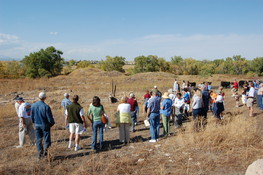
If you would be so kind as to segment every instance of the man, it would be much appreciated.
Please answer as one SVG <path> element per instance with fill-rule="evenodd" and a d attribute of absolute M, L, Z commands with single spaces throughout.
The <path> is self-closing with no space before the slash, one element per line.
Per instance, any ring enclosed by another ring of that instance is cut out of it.
<path fill-rule="evenodd" d="M 259 103 L 260 109 L 262 109 L 263 111 L 263 83 L 261 83 L 259 87 L 258 93 Z"/>
<path fill-rule="evenodd" d="M 19 105 L 18 115 L 19 119 L 19 146 L 16 147 L 18 148 L 22 148 L 25 143 L 25 138 L 27 133 L 29 136 L 31 141 L 31 145 L 34 145 L 35 143 L 35 135 L 33 126 L 31 118 L 31 104 L 29 103 L 25 103 L 22 97 L 18 97 L 17 100 L 17 102 Z"/>
<path fill-rule="evenodd" d="M 249 116 L 252 117 L 253 115 L 253 105 L 255 94 L 255 90 L 253 82 L 249 82 L 249 88 L 250 86 L 249 91 L 247 97 L 247 108 L 248 106 L 250 113 L 249 111 Z"/>
<path fill-rule="evenodd" d="M 65 114 L 68 105 L 72 104 L 72 103 L 69 98 L 71 96 L 67 93 L 64 94 L 64 99 L 62 100 L 61 105 L 63 107 L 64 111 L 65 123 L 66 121 L 66 112 Z M 67 124 L 66 128 L 68 129 L 69 127 Z"/>
<path fill-rule="evenodd" d="M 179 93 L 179 85 L 177 81 L 176 82 L 176 78 L 173 86 L 173 91 L 177 93 L 178 91 Z"/>
<path fill-rule="evenodd" d="M 233 85 L 233 87 L 231 91 L 232 91 L 232 97 L 234 97 L 236 92 L 238 91 L 238 83 L 236 79 L 235 78 Z"/>
<path fill-rule="evenodd" d="M 159 91 L 157 86 L 155 85 L 153 90 L 152 88 L 152 93 L 153 91 L 157 93 L 155 94 L 159 97 L 162 97 L 162 93 Z"/>
<path fill-rule="evenodd" d="M 210 96 L 209 92 L 207 88 L 207 86 L 204 86 L 201 88 L 202 92 L 203 108 L 203 113 L 205 120 L 207 117 L 207 113 L 209 109 Z"/>
<path fill-rule="evenodd" d="M 79 97 L 78 95 L 74 95 L 73 98 L 73 103 L 67 106 L 66 112 L 66 120 L 67 120 L 66 124 L 67 126 L 69 122 L 69 129 L 70 133 L 68 149 L 72 147 L 72 141 L 75 134 L 75 151 L 77 151 L 81 149 L 80 145 L 79 147 L 80 138 L 80 134 L 82 134 L 84 129 L 85 128 L 86 128 L 86 122 L 84 116 L 84 111 L 81 105 L 78 103 Z M 84 125 L 84 128 L 83 127 Z"/>
<path fill-rule="evenodd" d="M 257 81 L 254 83 L 255 92 L 256 96 L 255 94 L 256 99 L 257 107 L 260 107 L 260 101 L 259 103 L 260 99 L 259 101 L 258 91 L 260 87 L 260 83 L 259 80 L 255 80 Z"/>
<path fill-rule="evenodd" d="M 132 132 L 135 132 L 135 127 L 137 120 L 137 113 L 136 109 L 138 106 L 137 100 L 135 99 L 135 95 L 132 93 L 130 93 L 130 97 L 127 101 L 127 103 L 129 103 L 131 107 L 130 108 L 131 115 L 132 121 Z"/>
<path fill-rule="evenodd" d="M 148 142 L 157 142 L 158 140 L 159 135 L 160 121 L 160 105 L 161 97 L 157 96 L 156 92 L 154 91 L 152 91 L 152 97 L 149 101 L 147 112 L 147 117 L 149 118 L 150 124 L 150 128 L 151 140 Z"/>
<path fill-rule="evenodd" d="M 35 125 L 36 137 L 37 141 L 36 142 L 38 154 L 38 158 L 39 160 L 42 156 L 46 157 L 48 153 L 48 149 L 51 145 L 51 139 L 50 128 L 55 124 L 54 120 L 50 107 L 45 103 L 46 97 L 46 93 L 44 92 L 40 92 L 39 95 L 39 101 L 33 104 L 32 105 L 32 121 Z M 44 138 L 44 148 L 42 142 L 42 141 Z"/>

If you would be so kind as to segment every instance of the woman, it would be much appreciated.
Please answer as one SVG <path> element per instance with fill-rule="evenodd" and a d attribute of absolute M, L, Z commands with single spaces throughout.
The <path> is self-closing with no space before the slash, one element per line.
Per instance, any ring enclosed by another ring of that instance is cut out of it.
<path fill-rule="evenodd" d="M 164 130 L 163 131 L 163 135 L 167 137 L 168 135 L 169 137 L 170 131 L 170 117 L 172 110 L 172 101 L 169 97 L 168 94 L 169 96 L 168 92 L 165 92 L 163 96 L 161 97 L 164 98 L 164 99 L 161 104 L 161 111 L 160 111 L 162 118 Z"/>
<path fill-rule="evenodd" d="M 182 115 L 184 112 L 184 108 L 185 102 L 183 97 L 182 99 L 182 95 L 181 93 L 177 93 L 177 98 L 175 100 L 173 106 L 174 104 L 175 110 L 175 119 L 174 123 L 176 128 L 179 128 L 182 124 Z"/>
<path fill-rule="evenodd" d="M 222 113 L 224 110 L 224 103 L 222 93 L 221 91 L 218 91 L 217 97 L 215 101 L 216 105 L 216 113 L 215 111 L 216 118 L 220 120 L 223 119 Z"/>
<path fill-rule="evenodd" d="M 92 103 L 89 108 L 88 113 L 88 117 L 89 119 L 92 123 L 93 134 L 91 148 L 94 150 L 96 150 L 97 136 L 97 130 L 99 130 L 100 134 L 100 135 L 99 149 L 102 149 L 103 139 L 103 133 L 104 125 L 101 120 L 101 116 L 104 115 L 104 109 L 100 102 L 100 98 L 98 96 L 94 96 L 93 99 Z"/>
<path fill-rule="evenodd" d="M 119 112 L 119 121 L 118 119 L 119 125 L 119 132 L 120 142 L 127 144 L 129 143 L 130 139 L 130 134 L 129 132 L 131 124 L 132 124 L 131 117 L 130 109 L 131 107 L 129 103 L 127 103 L 128 98 L 126 96 L 121 98 L 121 104 L 118 105 L 117 112 Z"/>
<path fill-rule="evenodd" d="M 193 97 L 192 110 L 193 108 L 193 118 L 195 121 L 196 117 L 201 116 L 202 116 L 202 110 L 203 104 L 202 97 L 202 93 L 200 89 L 196 89 L 195 92 L 194 96 Z"/>

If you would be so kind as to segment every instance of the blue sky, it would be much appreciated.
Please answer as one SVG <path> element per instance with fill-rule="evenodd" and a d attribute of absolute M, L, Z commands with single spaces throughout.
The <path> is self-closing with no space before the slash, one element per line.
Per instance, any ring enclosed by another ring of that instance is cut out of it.
<path fill-rule="evenodd" d="M 30 53 L 52 45 L 64 52 L 63 57 L 66 59 L 86 59 L 97 60 L 104 59 L 106 55 L 113 56 L 122 56 L 130 60 L 139 55 L 157 55 L 168 60 L 173 56 L 177 55 L 186 58 L 190 57 L 201 60 L 204 59 L 211 59 L 224 58 L 235 55 L 241 55 L 249 59 L 257 57 L 263 56 L 263 0 L 91 0 L 0 0 L 0 57 L 22 58 Z"/>

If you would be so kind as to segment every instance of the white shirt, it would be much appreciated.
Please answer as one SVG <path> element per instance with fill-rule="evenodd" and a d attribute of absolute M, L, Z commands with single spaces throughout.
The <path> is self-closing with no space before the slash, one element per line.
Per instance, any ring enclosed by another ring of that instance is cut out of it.
<path fill-rule="evenodd" d="M 250 87 L 248 94 L 248 97 L 254 97 L 255 95 L 255 88 L 254 87 Z"/>
<path fill-rule="evenodd" d="M 20 104 L 17 102 L 15 102 L 15 107 L 17 115 L 18 117 L 19 115 L 19 110 Z"/>
<path fill-rule="evenodd" d="M 79 113 L 81 115 L 79 116 L 84 116 L 84 109 L 82 108 Z M 67 108 L 65 111 L 65 115 L 68 115 Z"/>
<path fill-rule="evenodd" d="M 31 117 L 31 104 L 29 103 L 22 103 L 19 108 L 18 117 L 29 118 Z"/>
<path fill-rule="evenodd" d="M 216 98 L 216 102 L 218 102 L 222 103 L 223 101 L 223 96 L 222 95 L 218 95 Z"/>
<path fill-rule="evenodd" d="M 176 98 L 174 101 L 173 107 L 174 106 L 177 108 L 181 108 L 184 104 L 184 99 L 182 98 L 178 99 L 180 98 Z"/>
<path fill-rule="evenodd" d="M 173 90 L 176 91 L 178 91 L 178 84 L 176 80 L 174 83 L 174 85 Z"/>
<path fill-rule="evenodd" d="M 121 103 L 123 104 L 119 104 L 118 107 L 118 111 L 120 111 L 120 113 L 129 113 L 130 111 L 130 104 L 126 103 Z"/>

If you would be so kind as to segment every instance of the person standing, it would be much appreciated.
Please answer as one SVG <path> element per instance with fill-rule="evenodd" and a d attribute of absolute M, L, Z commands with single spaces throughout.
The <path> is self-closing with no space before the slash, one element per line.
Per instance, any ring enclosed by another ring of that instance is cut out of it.
<path fill-rule="evenodd" d="M 259 80 L 256 80 L 255 84 L 254 82 L 255 94 L 257 106 L 258 107 L 260 108 L 260 101 L 259 103 L 260 99 L 259 101 L 258 91 L 260 87 L 260 83 Z"/>
<path fill-rule="evenodd" d="M 75 135 L 75 151 L 77 151 L 81 149 L 81 148 L 79 145 L 80 140 L 80 136 L 83 132 L 86 127 L 86 122 L 85 120 L 83 107 L 78 103 L 79 97 L 78 95 L 74 95 L 73 98 L 73 103 L 67 106 L 65 113 L 66 115 L 66 126 L 70 125 L 69 126 L 69 129 L 70 133 L 68 149 L 72 147 L 72 141 Z"/>
<path fill-rule="evenodd" d="M 146 93 L 143 97 L 144 102 L 143 109 L 143 115 L 145 113 L 146 114 L 147 113 L 147 109 L 148 101 L 151 97 L 149 90 L 146 90 Z"/>
<path fill-rule="evenodd" d="M 46 98 L 46 93 L 44 92 L 40 92 L 39 95 L 39 101 L 33 104 L 32 105 L 32 111 L 31 118 L 32 116 L 32 121 L 35 125 L 36 141 L 37 148 L 38 154 L 38 156 L 39 160 L 42 156 L 46 157 L 48 153 L 48 149 L 51 145 L 51 132 L 50 130 L 51 128 L 55 123 L 52 113 L 51 109 L 45 102 Z M 44 145 L 43 147 L 42 141 L 44 138 Z"/>
<path fill-rule="evenodd" d="M 159 137 L 160 119 L 160 105 L 161 97 L 157 96 L 156 91 L 152 91 L 152 97 L 149 101 L 147 112 L 147 117 L 149 118 L 150 124 L 150 128 L 151 140 L 148 142 L 157 142 Z"/>
<path fill-rule="evenodd" d="M 255 91 L 253 82 L 249 82 L 249 88 L 250 86 L 249 91 L 247 97 L 247 106 L 249 109 L 249 116 L 252 117 L 253 115 L 253 104 L 255 95 Z"/>
<path fill-rule="evenodd" d="M 177 93 L 178 91 L 179 93 L 179 85 L 177 81 L 175 80 L 173 87 L 173 91 Z"/>
<path fill-rule="evenodd" d="M 18 148 L 22 148 L 25 143 L 26 139 L 26 134 L 28 134 L 30 138 L 31 141 L 31 145 L 34 145 L 35 143 L 35 135 L 33 126 L 31 118 L 31 104 L 24 101 L 22 97 L 18 97 L 17 100 L 17 102 L 19 105 L 18 115 L 19 119 L 19 146 L 16 147 Z"/>
<path fill-rule="evenodd" d="M 170 116 L 172 112 L 172 101 L 169 97 L 168 94 L 169 96 L 168 92 L 165 92 L 163 96 L 161 97 L 164 98 L 164 99 L 161 104 L 161 110 L 160 112 L 162 117 L 163 125 L 164 129 L 163 127 L 163 136 L 169 136 L 170 132 Z"/>
<path fill-rule="evenodd" d="M 238 92 L 238 83 L 236 79 L 235 79 L 233 84 L 232 93 L 232 97 L 234 97 L 236 92 Z"/>
<path fill-rule="evenodd" d="M 92 127 L 93 131 L 92 140 L 91 148 L 94 150 L 98 149 L 97 148 L 96 146 L 97 142 L 97 132 L 99 129 L 100 137 L 99 135 L 100 139 L 99 144 L 99 149 L 102 149 L 103 145 L 103 130 L 105 125 L 103 124 L 101 118 L 103 114 L 104 116 L 104 108 L 102 104 L 101 106 L 101 101 L 99 97 L 94 95 L 92 103 L 89 108 L 88 113 L 88 117 L 89 119 L 92 123 Z"/>
<path fill-rule="evenodd" d="M 182 124 L 182 120 L 183 116 L 182 116 L 185 111 L 184 112 L 185 104 L 184 98 L 182 98 L 182 94 L 181 93 L 177 93 L 177 97 L 174 102 L 175 111 L 174 124 L 176 128 L 180 128 Z"/>
<path fill-rule="evenodd" d="M 63 113 L 65 120 L 66 123 L 66 110 L 68 105 L 72 104 L 72 103 L 69 98 L 71 96 L 67 93 L 64 94 L 64 99 L 62 100 L 61 105 L 62 106 L 64 110 L 64 115 Z M 68 124 L 66 127 L 67 128 L 69 128 Z"/>
<path fill-rule="evenodd" d="M 128 98 L 126 96 L 121 98 L 121 104 L 118 105 L 117 112 L 119 112 L 119 138 L 121 143 L 123 143 L 128 144 L 130 140 L 130 132 L 129 134 L 130 127 L 132 124 L 132 122 L 130 110 L 131 107 L 129 103 L 127 103 Z"/>
<path fill-rule="evenodd" d="M 132 121 L 132 130 L 130 131 L 135 132 L 135 126 L 137 122 L 137 113 L 136 108 L 138 105 L 136 98 L 135 100 L 135 95 L 132 93 L 130 93 L 130 97 L 127 101 L 127 103 L 129 103 L 131 107 L 130 106 L 130 110 Z"/>
<path fill-rule="evenodd" d="M 203 87 L 202 88 L 202 94 L 203 108 L 203 115 L 205 119 L 207 118 L 207 114 L 209 109 L 210 96 L 209 92 L 207 88 L 207 86 Z"/>
<path fill-rule="evenodd" d="M 259 87 L 258 93 L 259 103 L 259 108 L 263 110 L 263 83 L 261 83 Z"/>

